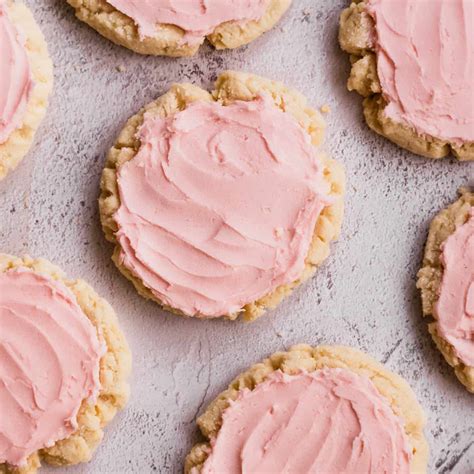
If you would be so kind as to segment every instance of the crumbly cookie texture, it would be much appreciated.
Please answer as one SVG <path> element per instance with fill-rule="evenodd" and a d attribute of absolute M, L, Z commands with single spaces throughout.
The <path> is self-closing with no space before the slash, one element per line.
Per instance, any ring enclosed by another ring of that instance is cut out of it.
<path fill-rule="evenodd" d="M 156 116 L 165 117 L 184 109 L 195 100 L 217 101 L 225 105 L 237 100 L 251 101 L 260 93 L 267 92 L 271 95 L 276 106 L 285 112 L 290 113 L 309 134 L 315 147 L 321 144 L 324 130 L 324 123 L 319 113 L 308 107 L 306 100 L 303 96 L 280 83 L 249 74 L 233 72 L 224 72 L 217 80 L 214 91 L 210 93 L 196 86 L 188 84 L 176 84 L 171 87 L 170 91 L 148 105 L 129 120 L 120 134 L 116 143 L 109 152 L 101 181 L 101 192 L 99 203 L 102 226 L 107 239 L 116 245 L 112 258 L 118 268 L 135 286 L 139 294 L 158 303 L 167 310 L 183 316 L 181 312 L 166 306 L 136 277 L 120 262 L 120 247 L 115 237 L 118 228 L 113 216 L 121 205 L 117 184 L 117 172 L 121 165 L 135 157 L 141 145 L 136 133 L 143 122 L 145 112 Z M 331 186 L 330 194 L 334 202 L 323 210 L 316 223 L 312 243 L 306 259 L 305 269 L 298 280 L 290 284 L 278 287 L 275 291 L 244 307 L 241 313 L 226 315 L 231 319 L 236 319 L 240 314 L 247 320 L 254 320 L 263 314 L 267 308 L 274 308 L 297 286 L 312 276 L 316 269 L 329 254 L 331 242 L 339 236 L 342 222 L 344 205 L 345 176 L 343 167 L 335 161 L 324 157 L 324 176 Z"/>
<path fill-rule="evenodd" d="M 436 319 L 434 308 L 438 300 L 440 286 L 442 281 L 443 271 L 441 260 L 441 245 L 450 235 L 454 233 L 457 227 L 464 224 L 468 219 L 470 210 L 474 205 L 474 193 L 463 187 L 460 191 L 461 197 L 453 204 L 439 213 L 433 220 L 430 226 L 422 267 L 418 273 L 417 287 L 421 290 L 421 294 L 423 315 Z M 453 346 L 439 334 L 436 322 L 432 322 L 427 326 L 434 341 L 446 360 L 453 368 L 458 379 L 470 392 L 474 393 L 474 367 L 466 366 L 456 355 Z"/>
<path fill-rule="evenodd" d="M 26 37 L 26 42 L 25 46 L 30 64 L 34 84 L 20 128 L 13 131 L 6 142 L 0 145 L 0 181 L 16 167 L 28 152 L 33 142 L 35 134 L 46 112 L 49 96 L 53 86 L 53 65 L 48 53 L 46 42 L 31 12 L 24 4 L 17 2 L 8 2 L 8 12 L 11 19 Z"/>
<path fill-rule="evenodd" d="M 0 272 L 5 272 L 11 269 L 20 268 L 27 268 L 35 272 L 48 276 L 65 284 L 74 294 L 81 309 L 97 329 L 106 345 L 106 352 L 101 359 L 99 376 L 101 385 L 99 394 L 95 404 L 84 400 L 77 416 L 78 430 L 68 438 L 57 442 L 52 447 L 41 450 L 29 456 L 26 466 L 14 468 L 6 464 L 0 464 L 0 474 L 32 474 L 36 473 L 43 460 L 49 464 L 58 466 L 69 465 L 90 461 L 91 457 L 103 438 L 103 429 L 114 417 L 119 409 L 123 409 L 129 397 L 129 385 L 127 381 L 131 368 L 131 354 L 125 338 L 120 329 L 117 318 L 113 309 L 104 299 L 100 298 L 90 286 L 82 280 L 69 280 L 59 268 L 44 259 L 33 259 L 27 256 L 20 258 L 0 253 Z"/>
<path fill-rule="evenodd" d="M 414 153 L 430 158 L 442 158 L 452 153 L 460 160 L 474 160 L 474 143 L 467 143 L 461 146 L 432 136 L 419 134 L 413 127 L 393 121 L 384 114 L 386 103 L 383 97 L 377 70 L 377 61 L 375 51 L 375 28 L 374 21 L 366 11 L 366 3 L 362 0 L 354 0 L 349 7 L 343 11 L 340 18 L 339 41 L 341 48 L 349 54 L 352 67 L 349 79 L 347 84 L 348 90 L 357 92 L 364 97 L 363 106 L 365 119 L 371 129 L 402 147 Z"/>
<path fill-rule="evenodd" d="M 177 26 L 165 24 L 159 26 L 154 37 L 140 38 L 137 26 L 133 20 L 119 11 L 105 0 L 66 0 L 75 9 L 77 18 L 85 22 L 105 37 L 115 43 L 140 54 L 177 57 L 191 56 L 197 53 L 201 44 L 190 45 L 182 42 L 185 32 Z M 251 42 L 270 29 L 279 21 L 291 4 L 291 0 L 272 0 L 264 16 L 259 21 L 250 21 L 243 24 L 239 22 L 227 22 L 220 25 L 211 34 L 207 36 L 207 40 L 217 49 L 237 48 Z"/>
<path fill-rule="evenodd" d="M 403 420 L 405 431 L 413 451 L 411 466 L 411 473 L 422 473 L 426 472 L 429 448 L 423 433 L 425 422 L 425 416 L 412 390 L 404 379 L 399 376 L 388 371 L 380 364 L 367 355 L 359 351 L 348 347 L 336 346 L 325 346 L 313 347 L 306 345 L 298 345 L 293 347 L 287 352 L 281 352 L 274 354 L 262 362 L 255 365 L 239 376 L 230 384 L 228 389 L 221 393 L 198 419 L 197 423 L 203 435 L 208 441 L 194 445 L 185 462 L 185 473 L 200 471 L 210 451 L 210 440 L 216 437 L 221 426 L 223 413 L 228 406 L 230 401 L 236 400 L 240 391 L 244 389 L 252 390 L 266 379 L 272 372 L 280 370 L 287 374 L 294 374 L 304 369 L 309 372 L 325 368 L 344 368 L 369 378 L 378 390 L 388 401 L 395 414 Z"/>

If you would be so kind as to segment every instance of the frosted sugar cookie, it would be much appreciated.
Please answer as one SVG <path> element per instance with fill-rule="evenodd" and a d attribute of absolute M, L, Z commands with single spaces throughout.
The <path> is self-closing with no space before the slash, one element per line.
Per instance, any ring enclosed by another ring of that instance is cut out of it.
<path fill-rule="evenodd" d="M 273 27 L 280 19 L 291 4 L 291 0 L 209 0 L 205 2 L 157 0 L 150 1 L 126 0 L 67 0 L 69 4 L 75 8 L 77 17 L 98 31 L 102 35 L 115 43 L 142 54 L 173 56 L 190 56 L 195 54 L 206 38 L 216 49 L 236 48 L 249 43 Z"/>
<path fill-rule="evenodd" d="M 0 474 L 29 474 L 37 472 L 41 460 L 54 465 L 66 465 L 89 461 L 103 437 L 103 429 L 126 403 L 129 392 L 127 378 L 130 370 L 131 356 L 125 339 L 119 328 L 116 316 L 109 304 L 101 298 L 83 280 L 68 280 L 61 271 L 46 260 L 14 257 L 0 253 Z"/>
<path fill-rule="evenodd" d="M 460 199 L 437 215 L 431 224 L 425 250 L 423 265 L 419 272 L 417 285 L 421 292 L 424 315 L 430 316 L 436 320 L 428 325 L 429 331 L 446 360 L 454 369 L 456 375 L 469 391 L 474 393 L 474 193 L 462 188 Z"/>
<path fill-rule="evenodd" d="M 115 244 L 113 259 L 122 273 L 132 281 L 140 294 L 179 314 L 202 318 L 228 317 L 234 319 L 240 314 L 249 320 L 260 316 L 266 308 L 274 307 L 296 286 L 311 276 L 317 267 L 329 254 L 329 245 L 339 234 L 343 211 L 344 173 L 342 167 L 318 151 L 324 125 L 319 114 L 307 106 L 302 96 L 279 83 L 248 74 L 229 72 L 220 75 L 212 94 L 190 84 L 174 85 L 171 90 L 130 119 L 108 156 L 101 183 L 100 210 L 105 236 Z"/>
<path fill-rule="evenodd" d="M 48 98 L 52 88 L 53 78 L 52 63 L 48 55 L 47 47 L 43 36 L 30 11 L 23 3 L 6 0 L 0 0 L 0 156 L 0 180 L 16 167 L 31 147 L 35 133 L 46 111 Z"/>
<path fill-rule="evenodd" d="M 364 115 L 369 126 L 378 133 L 386 137 L 405 149 L 426 157 L 440 158 L 452 153 L 460 160 L 474 160 L 474 41 L 474 3 L 470 0 L 432 0 L 425 2 L 414 0 L 365 0 L 353 2 L 341 15 L 339 40 L 342 48 L 351 55 L 352 68 L 347 89 L 356 91 L 364 97 Z"/>
<path fill-rule="evenodd" d="M 428 447 L 423 431 L 426 419 L 409 385 L 400 377 L 392 373 L 368 356 L 352 348 L 335 346 L 312 347 L 300 344 L 286 352 L 277 353 L 238 376 L 223 393 L 218 396 L 198 419 L 197 423 L 206 441 L 195 446 L 186 458 L 185 473 L 190 474 L 224 472 L 228 474 L 264 472 L 327 473 L 426 473 Z"/>

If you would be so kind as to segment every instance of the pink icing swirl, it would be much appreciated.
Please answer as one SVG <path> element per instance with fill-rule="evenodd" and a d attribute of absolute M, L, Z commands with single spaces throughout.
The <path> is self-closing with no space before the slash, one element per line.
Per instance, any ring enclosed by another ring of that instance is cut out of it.
<path fill-rule="evenodd" d="M 83 400 L 97 396 L 99 388 L 99 361 L 104 349 L 98 339 L 95 328 L 79 307 L 73 294 L 64 284 L 28 270 L 22 269 L 0 273 L 0 464 L 5 462 L 15 466 L 22 465 L 32 452 L 50 446 L 73 433 L 77 427 L 77 414 Z"/>
<path fill-rule="evenodd" d="M 236 313 L 246 305 L 271 292 L 279 286 L 296 280 L 302 273 L 317 218 L 329 201 L 327 194 L 329 186 L 322 176 L 322 166 L 308 135 L 293 117 L 277 108 L 270 99 L 262 97 L 252 102 L 235 102 L 227 106 L 212 102 L 197 102 L 169 118 L 147 117 L 140 131 L 141 146 L 136 156 L 119 168 L 118 183 L 121 205 L 115 216 L 119 229 L 116 236 L 121 248 L 120 260 L 134 275 L 139 277 L 160 301 L 191 316 L 214 317 Z"/>
<path fill-rule="evenodd" d="M 467 366 L 474 367 L 474 206 L 470 213 L 470 217 L 464 225 L 458 227 L 455 232 L 447 238 L 442 247 L 442 261 L 444 269 L 438 302 L 435 307 L 436 315 L 438 320 L 437 324 L 441 335 L 453 346 L 457 356 Z"/>
<path fill-rule="evenodd" d="M 12 132 L 20 126 L 24 115 L 32 86 L 32 80 L 29 62 L 22 35 L 17 30 L 8 16 L 4 2 L 0 0 L 0 144 L 6 142 Z"/>
<path fill-rule="evenodd" d="M 202 474 L 272 473 L 377 474 L 385 473 L 410 474 L 411 451 L 402 421 L 395 415 L 387 401 L 383 398 L 369 379 L 345 369 L 325 369 L 310 373 L 304 372 L 298 375 L 287 375 L 277 370 L 251 391 L 245 388 L 223 413 L 222 424 L 216 438 L 211 441 L 212 449 L 202 469 Z"/>
<path fill-rule="evenodd" d="M 155 35 L 159 24 L 169 24 L 177 26 L 186 32 L 184 41 L 191 44 L 202 42 L 205 36 L 213 32 L 216 27 L 225 22 L 232 21 L 244 22 L 254 20 L 259 20 L 264 14 L 269 4 L 269 0 L 200 0 L 196 1 L 182 0 L 107 0 L 111 5 L 134 20 L 138 26 L 141 37 L 151 37 Z"/>
<path fill-rule="evenodd" d="M 394 121 L 409 124 L 419 132 L 460 144 L 474 141 L 474 2 L 470 0 L 368 0 L 368 11 L 374 18 L 376 23 L 378 72 L 384 96 L 388 103 L 385 109 L 385 114 Z"/>

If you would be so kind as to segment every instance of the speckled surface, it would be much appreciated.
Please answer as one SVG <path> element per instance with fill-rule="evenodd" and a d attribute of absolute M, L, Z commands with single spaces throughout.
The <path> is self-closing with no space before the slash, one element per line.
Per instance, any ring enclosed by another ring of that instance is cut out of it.
<path fill-rule="evenodd" d="M 427 334 L 415 281 L 429 222 L 438 210 L 456 199 L 456 190 L 460 185 L 474 184 L 474 164 L 460 164 L 454 160 L 430 161 L 415 157 L 370 132 L 362 122 L 360 97 L 345 90 L 349 59 L 337 47 L 338 16 L 346 0 L 297 0 L 279 27 L 247 47 L 233 52 L 216 52 L 206 46 L 195 59 L 165 59 L 142 57 L 113 45 L 76 20 L 63 0 L 27 0 L 44 30 L 55 65 L 55 90 L 47 117 L 38 134 L 34 149 L 16 172 L 0 185 L 0 235 L 2 252 L 43 256 L 63 267 L 71 275 L 85 278 L 115 306 L 134 353 L 133 393 L 127 410 L 108 427 L 105 440 L 90 464 L 67 469 L 43 469 L 45 473 L 126 473 L 181 472 L 186 453 L 198 437 L 194 417 L 241 371 L 270 354 L 299 342 L 348 344 L 366 351 L 409 380 L 428 416 L 426 434 L 431 447 L 430 472 L 467 474 L 474 471 L 474 399 L 458 382 Z M 240 69 L 278 79 L 301 90 L 314 106 L 329 104 L 332 110 L 327 119 L 329 127 L 325 147 L 346 166 L 348 177 L 347 210 L 342 237 L 317 275 L 277 309 L 255 323 L 205 322 L 182 319 L 165 313 L 139 297 L 110 261 L 111 249 L 100 230 L 97 207 L 98 186 L 104 155 L 127 118 L 177 81 L 190 81 L 207 86 L 223 69 Z"/>

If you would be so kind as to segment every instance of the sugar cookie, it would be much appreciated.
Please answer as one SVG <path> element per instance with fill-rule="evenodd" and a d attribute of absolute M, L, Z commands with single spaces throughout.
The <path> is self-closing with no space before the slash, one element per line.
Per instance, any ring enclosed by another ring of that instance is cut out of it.
<path fill-rule="evenodd" d="M 119 327 L 115 313 L 108 303 L 97 295 L 91 287 L 81 280 L 68 280 L 57 267 L 43 259 L 19 258 L 0 253 L 0 378 L 0 402 L 2 409 L 0 428 L 2 439 L 0 446 L 0 474 L 34 474 L 40 466 L 41 460 L 54 465 L 68 465 L 89 461 L 103 436 L 103 429 L 126 403 L 129 395 L 128 375 L 130 371 L 131 357 L 127 343 Z"/>
<path fill-rule="evenodd" d="M 195 446 L 186 458 L 185 474 L 225 472 L 229 474 L 247 472 L 360 472 L 376 474 L 383 472 L 412 473 L 426 473 L 428 454 L 428 446 L 423 433 L 425 418 L 412 390 L 402 378 L 390 372 L 364 353 L 348 347 L 330 346 L 313 347 L 298 344 L 286 352 L 277 353 L 238 376 L 223 393 L 218 396 L 198 419 L 197 423 L 206 441 Z"/>
<path fill-rule="evenodd" d="M 364 97 L 364 113 L 367 123 L 373 130 L 413 153 L 432 158 L 441 158 L 451 153 L 461 160 L 474 160 L 474 96 L 472 92 L 474 73 L 474 3 L 469 0 L 419 2 L 415 0 L 356 0 L 341 14 L 339 39 L 342 49 L 351 55 L 352 68 L 347 89 L 356 91 Z"/>
<path fill-rule="evenodd" d="M 194 55 L 206 38 L 216 49 L 237 48 L 254 40 L 274 26 L 290 6 L 292 0 L 207 0 L 205 5 L 201 2 L 181 2 L 178 8 L 173 8 L 169 1 L 159 0 L 138 2 L 137 0 L 67 0 L 69 4 L 75 8 L 77 17 L 95 29 L 105 37 L 117 44 L 142 54 L 171 56 L 177 57 Z"/>
<path fill-rule="evenodd" d="M 113 259 L 122 273 L 132 281 L 140 294 L 179 314 L 204 318 L 226 317 L 234 319 L 241 313 L 246 319 L 253 319 L 275 306 L 296 286 L 311 276 L 317 267 L 329 254 L 329 245 L 339 234 L 343 211 L 344 174 L 342 166 L 317 151 L 323 134 L 323 123 L 319 114 L 308 107 L 303 97 L 279 83 L 248 74 L 228 72 L 221 75 L 212 94 L 189 84 L 174 85 L 171 90 L 130 119 L 108 156 L 101 182 L 100 211 L 103 228 L 107 238 L 115 244 Z"/>
<path fill-rule="evenodd" d="M 428 325 L 429 331 L 438 348 L 442 353 L 448 363 L 454 368 L 456 376 L 466 386 L 467 390 L 474 393 L 474 193 L 462 188 L 460 199 L 437 215 L 431 223 L 424 256 L 423 265 L 418 274 L 417 286 L 421 290 L 423 314 L 436 320 Z"/>
<path fill-rule="evenodd" d="M 23 3 L 0 0 L 0 68 L 2 76 L 0 80 L 0 180 L 16 167 L 27 153 L 33 142 L 35 134 L 45 114 L 53 82 L 53 69 L 44 38 L 30 11 Z"/>

